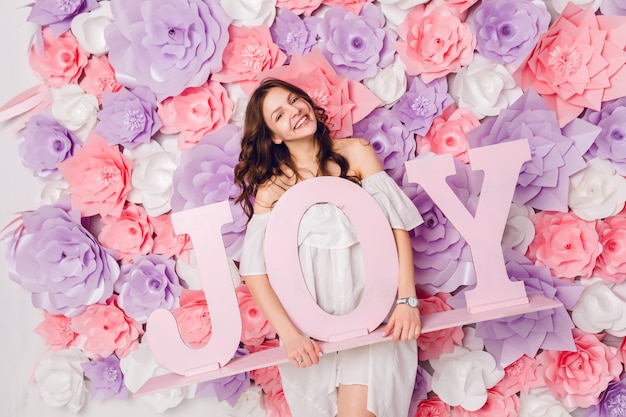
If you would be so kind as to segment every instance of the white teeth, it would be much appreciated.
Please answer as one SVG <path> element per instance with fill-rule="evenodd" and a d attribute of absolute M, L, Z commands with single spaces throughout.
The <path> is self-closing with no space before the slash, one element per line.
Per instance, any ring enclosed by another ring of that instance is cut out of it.
<path fill-rule="evenodd" d="M 296 129 L 300 127 L 307 119 L 306 115 L 305 117 L 304 117 L 298 121 L 294 127 L 294 129 Z"/>

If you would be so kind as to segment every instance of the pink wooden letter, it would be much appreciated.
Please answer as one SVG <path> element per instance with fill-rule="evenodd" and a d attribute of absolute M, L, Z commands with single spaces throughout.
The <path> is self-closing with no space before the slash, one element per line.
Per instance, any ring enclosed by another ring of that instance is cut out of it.
<path fill-rule="evenodd" d="M 176 373 L 188 376 L 208 371 L 224 365 L 232 359 L 239 344 L 242 326 L 238 304 L 230 273 L 230 269 L 222 238 L 221 226 L 232 221 L 232 215 L 227 200 L 217 203 L 172 214 L 172 220 L 176 233 L 190 235 L 197 257 L 198 267 L 212 321 L 212 333 L 208 344 L 200 348 L 191 348 L 184 343 L 180 336 L 175 318 L 170 312 L 164 309 L 155 311 L 150 315 L 146 334 L 157 362 Z"/>
<path fill-rule="evenodd" d="M 479 312 L 528 303 L 523 283 L 510 281 L 506 272 L 501 244 L 502 237 L 514 191 L 522 164 L 531 158 L 527 140 L 519 140 L 494 145 L 471 149 L 469 153 L 470 164 L 474 170 L 483 170 L 484 178 L 479 203 L 474 217 L 469 213 L 452 191 L 446 182 L 446 177 L 455 173 L 452 156 L 448 154 L 418 159 L 406 162 L 406 169 L 409 180 L 420 184 L 470 245 L 477 281 L 476 288 L 466 293 L 467 306 L 471 314 Z"/>
<path fill-rule="evenodd" d="M 396 245 L 388 220 L 374 199 L 364 190 L 350 181 L 335 177 L 320 177 L 302 182 L 283 195 L 274 208 L 267 227 L 265 242 L 265 257 L 269 279 L 273 288 L 294 324 L 304 333 L 319 340 L 332 341 L 347 339 L 366 334 L 376 329 L 389 312 L 397 293 L 398 262 Z M 315 303 L 305 284 L 299 261 L 297 238 L 299 223 L 306 209 L 317 202 L 329 202 L 341 208 L 351 221 L 359 237 L 365 259 L 366 283 L 359 305 L 350 313 L 340 316 L 329 315 Z"/>

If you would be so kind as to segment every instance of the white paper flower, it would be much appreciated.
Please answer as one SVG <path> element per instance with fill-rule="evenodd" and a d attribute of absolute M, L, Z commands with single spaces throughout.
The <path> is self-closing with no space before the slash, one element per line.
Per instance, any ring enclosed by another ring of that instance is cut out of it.
<path fill-rule="evenodd" d="M 468 66 L 464 67 L 453 76 L 449 89 L 451 95 L 460 107 L 466 107 L 479 119 L 489 116 L 495 116 L 503 109 L 507 108 L 523 94 L 521 88 L 517 85 L 510 72 L 502 65 L 489 60 L 475 53 L 473 61 Z"/>
<path fill-rule="evenodd" d="M 378 2 L 384 15 L 388 22 L 395 26 L 397 26 L 402 23 L 412 7 L 420 4 L 424 4 L 428 2 L 428 0 L 378 0 Z"/>
<path fill-rule="evenodd" d="M 453 353 L 443 355 L 437 359 L 429 360 L 434 372 L 432 379 L 432 391 L 439 396 L 441 400 L 452 406 L 460 406 L 469 411 L 475 411 L 481 408 L 487 401 L 487 389 L 492 387 L 504 377 L 504 371 L 497 367 L 495 359 L 486 351 L 470 350 L 462 347 L 456 346 Z"/>
<path fill-rule="evenodd" d="M 621 297 L 613 291 L 613 287 L 621 288 L 624 284 L 614 285 L 600 278 L 591 278 L 580 282 L 586 287 L 581 296 L 572 309 L 572 320 L 578 328 L 588 333 L 600 333 L 604 331 L 612 335 L 621 337 L 626 335 L 626 299 Z"/>
<path fill-rule="evenodd" d="M 533 208 L 527 205 L 521 206 L 512 204 L 510 208 L 502 240 L 502 249 L 513 249 L 523 254 L 525 254 L 534 237 L 535 229 L 530 217 L 534 212 Z"/>
<path fill-rule="evenodd" d="M 124 376 L 124 381 L 130 392 L 134 393 L 150 378 L 161 375 L 170 373 L 170 371 L 158 364 L 155 359 L 144 335 L 144 338 L 138 348 L 120 360 L 120 367 Z M 155 393 L 139 396 L 138 400 L 143 402 L 151 409 L 160 413 L 177 406 L 186 398 L 192 398 L 195 392 L 196 384 L 187 386 L 178 387 Z"/>
<path fill-rule="evenodd" d="M 51 110 L 53 117 L 68 129 L 74 132 L 83 142 L 97 121 L 96 115 L 99 108 L 99 104 L 96 96 L 85 93 L 81 87 L 75 84 L 71 84 L 60 88 L 51 88 L 52 101 Z"/>
<path fill-rule="evenodd" d="M 522 392 L 520 395 L 520 407 L 518 410 L 518 417 L 572 417 L 572 416 L 566 407 L 556 399 L 548 389 L 544 388 L 539 388 L 535 389 L 531 389 L 528 395 Z"/>
<path fill-rule="evenodd" d="M 584 9 L 592 9 L 593 11 L 597 11 L 604 0 L 547 0 L 546 2 L 550 7 L 552 9 L 559 15 L 565 8 L 569 2 L 570 2 Z"/>
<path fill-rule="evenodd" d="M 60 197 L 67 194 L 68 182 L 62 178 L 57 180 L 48 180 L 42 181 L 43 185 L 40 195 L 40 203 L 43 205 L 51 205 L 57 203 Z"/>
<path fill-rule="evenodd" d="M 374 77 L 364 80 L 365 86 L 377 96 L 385 107 L 391 107 L 406 92 L 407 82 L 405 68 L 400 60 L 396 59 L 394 63 L 378 71 Z"/>
<path fill-rule="evenodd" d="M 219 403 L 228 416 L 233 417 L 265 417 L 266 415 L 265 411 L 262 405 L 263 403 L 263 394 L 261 388 L 258 386 L 251 386 L 242 393 L 234 407 L 230 406 L 226 400 Z"/>
<path fill-rule="evenodd" d="M 269 27 L 274 21 L 276 14 L 276 0 L 228 0 L 219 2 L 227 13 L 233 20 L 232 24 L 238 26 L 245 26 L 252 28 L 264 24 Z"/>
<path fill-rule="evenodd" d="M 188 263 L 178 258 L 176 264 L 176 274 L 187 284 L 187 288 L 191 290 L 203 290 L 204 287 L 201 281 L 199 269 L 197 265 L 197 258 L 193 249 L 190 252 L 190 258 Z M 241 284 L 241 278 L 237 267 L 232 259 L 228 258 L 232 283 L 235 287 Z"/>
<path fill-rule="evenodd" d="M 173 193 L 173 172 L 177 169 L 180 153 L 177 147 L 176 137 L 162 139 L 162 144 L 154 140 L 138 146 L 131 150 L 126 148 L 123 153 L 133 162 L 133 170 L 131 180 L 132 188 L 128 196 L 128 200 L 137 204 L 142 204 L 149 216 L 156 217 L 171 210 L 170 200 Z"/>
<path fill-rule="evenodd" d="M 227 91 L 228 95 L 232 102 L 234 107 L 232 116 L 229 123 L 234 125 L 240 128 L 243 128 L 243 123 L 245 112 L 246 107 L 249 100 L 249 96 L 243 91 L 239 83 L 231 83 L 224 85 Z"/>
<path fill-rule="evenodd" d="M 80 46 L 86 51 L 97 56 L 101 55 L 109 51 L 109 47 L 105 40 L 104 31 L 106 27 L 114 20 L 110 5 L 110 1 L 101 1 L 98 3 L 99 7 L 89 12 L 78 14 L 72 19 L 71 26 L 71 31 L 76 38 Z"/>
<path fill-rule="evenodd" d="M 568 204 L 572 211 L 582 219 L 590 221 L 605 218 L 616 214 L 622 210 L 626 201 L 626 179 L 617 173 L 610 161 L 596 158 L 588 161 L 586 168 L 574 174 L 570 178 Z"/>
<path fill-rule="evenodd" d="M 73 347 L 68 349 L 55 352 L 47 352 L 40 361 L 34 374 L 34 379 L 40 395 L 44 403 L 51 407 L 60 407 L 65 406 L 75 413 L 79 411 L 85 403 L 87 390 L 85 386 L 84 373 L 80 363 L 88 361 L 87 357 L 77 348 Z"/>

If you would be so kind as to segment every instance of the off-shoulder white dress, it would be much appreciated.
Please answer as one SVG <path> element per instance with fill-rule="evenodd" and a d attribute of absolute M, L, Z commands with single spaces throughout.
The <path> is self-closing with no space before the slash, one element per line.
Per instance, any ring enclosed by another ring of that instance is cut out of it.
<path fill-rule="evenodd" d="M 402 417 L 407 416 L 414 385 L 417 366 L 417 347 L 415 341 L 394 343 L 390 341 L 334 353 L 326 354 L 315 367 L 297 368 L 288 363 L 279 366 L 285 395 L 294 417 L 336 416 L 337 387 L 341 384 L 360 384 L 368 386 L 367 408 L 378 417 Z M 309 291 L 320 307 L 330 314 L 345 314 L 351 311 L 358 305 L 364 285 L 364 266 L 362 250 L 354 229 L 346 215 L 334 204 L 320 203 L 312 206 L 303 215 L 298 232 L 298 242 L 301 268 Z M 362 187 L 373 196 L 385 213 L 392 228 L 410 230 L 422 223 L 422 218 L 414 205 L 397 185 L 383 170 L 362 180 Z M 239 273 L 243 276 L 266 274 L 263 246 L 265 232 L 270 212 L 253 215 L 248 225 L 243 247 Z"/>

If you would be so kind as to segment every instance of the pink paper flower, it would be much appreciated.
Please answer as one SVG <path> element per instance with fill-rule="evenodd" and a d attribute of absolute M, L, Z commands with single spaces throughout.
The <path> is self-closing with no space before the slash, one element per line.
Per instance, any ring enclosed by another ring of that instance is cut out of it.
<path fill-rule="evenodd" d="M 626 337 L 624 337 L 621 342 L 618 348 L 617 349 L 616 355 L 622 364 L 626 365 Z"/>
<path fill-rule="evenodd" d="M 271 325 L 263 315 L 259 307 L 254 301 L 247 285 L 243 284 L 236 287 L 235 290 L 241 315 L 242 323 L 242 329 L 241 342 L 245 345 L 252 345 L 259 346 L 266 338 L 273 339 L 276 337 L 276 333 Z"/>
<path fill-rule="evenodd" d="M 519 84 L 524 90 L 531 88 L 541 94 L 551 108 L 557 112 L 559 124 L 563 126 L 575 118 L 586 108 L 600 110 L 601 103 L 626 95 L 626 53 L 624 49 L 626 41 L 622 28 L 625 21 L 623 17 L 611 16 L 596 16 L 591 8 L 583 9 L 574 4 L 570 3 L 548 30 L 540 38 L 535 48 L 514 74 Z"/>
<path fill-rule="evenodd" d="M 328 6 L 333 6 L 337 5 L 345 8 L 353 13 L 357 15 L 359 14 L 362 8 L 365 3 L 372 3 L 374 0 L 323 0 L 322 3 Z"/>
<path fill-rule="evenodd" d="M 316 105 L 325 109 L 329 119 L 329 127 L 333 138 L 343 138 L 350 137 L 353 132 L 352 125 L 361 120 L 380 104 L 380 100 L 361 83 L 346 78 L 337 74 L 318 48 L 314 48 L 311 52 L 303 56 L 294 52 L 289 65 L 278 67 L 260 74 L 258 78 L 272 77 L 283 79 L 297 85 L 310 95 Z"/>
<path fill-rule="evenodd" d="M 153 237 L 154 229 L 145 210 L 141 206 L 128 202 L 126 206 L 122 211 L 119 216 L 106 216 L 102 218 L 102 229 L 97 238 L 103 246 L 107 248 L 115 251 L 114 256 L 123 263 L 128 263 L 132 262 L 135 255 L 143 255 L 151 253 L 153 245 Z"/>
<path fill-rule="evenodd" d="M 187 88 L 178 96 L 168 98 L 158 104 L 158 114 L 163 124 L 161 132 L 167 134 L 174 134 L 179 133 L 177 146 L 181 149 L 187 149 L 197 144 L 202 136 L 215 131 L 227 123 L 233 114 L 234 105 L 224 87 L 218 82 L 211 80 L 201 86 Z"/>
<path fill-rule="evenodd" d="M 43 79 L 46 85 L 53 87 L 60 87 L 76 82 L 81 75 L 84 67 L 87 65 L 89 54 L 80 47 L 76 39 L 69 30 L 57 38 L 47 26 L 42 31 L 42 50 L 38 42 L 34 42 L 29 53 L 29 63 L 35 73 Z"/>
<path fill-rule="evenodd" d="M 468 156 L 467 152 L 469 148 L 467 133 L 474 128 L 480 125 L 480 121 L 472 113 L 469 109 L 464 107 L 459 108 L 455 105 L 451 105 L 446 108 L 442 114 L 434 119 L 432 124 L 425 136 L 416 135 L 417 147 L 418 154 L 428 152 L 432 152 L 438 154 L 450 153 L 464 163 L 468 163 Z"/>
<path fill-rule="evenodd" d="M 428 399 L 419 402 L 414 417 L 449 417 L 451 412 L 450 405 L 444 402 L 439 398 L 439 397 L 435 396 Z"/>
<path fill-rule="evenodd" d="M 155 235 L 152 251 L 156 254 L 161 254 L 167 257 L 177 257 L 189 264 L 190 252 L 192 248 L 192 244 L 189 235 L 185 234 L 175 234 L 171 219 L 170 213 L 155 217 L 150 217 L 150 222 L 153 226 Z"/>
<path fill-rule="evenodd" d="M 549 267 L 552 274 L 557 277 L 573 280 L 577 275 L 587 279 L 592 275 L 597 259 L 602 249 L 596 229 L 596 222 L 584 221 L 573 213 L 566 213 L 543 211 L 530 216 L 535 228 L 535 236 L 528 249 L 527 256 L 537 264 Z"/>
<path fill-rule="evenodd" d="M 574 340 L 577 350 L 573 352 L 545 350 L 536 357 L 542 365 L 546 385 L 559 400 L 567 407 L 588 407 L 599 402 L 599 398 L 610 382 L 618 379 L 623 369 L 622 365 L 616 355 L 616 349 L 601 342 L 602 335 L 590 334 L 574 329 Z"/>
<path fill-rule="evenodd" d="M 123 311 L 116 304 L 112 298 L 106 305 L 96 304 L 91 305 L 82 313 L 72 319 L 71 329 L 78 334 L 75 344 L 90 358 L 107 357 L 115 353 L 120 359 L 138 347 L 140 337 L 143 333 L 141 325 L 131 318 L 125 315 Z"/>
<path fill-rule="evenodd" d="M 183 341 L 191 347 L 201 347 L 207 344 L 212 332 L 212 324 L 204 293 L 202 290 L 189 290 L 183 289 L 180 298 L 180 307 L 171 311 L 177 321 L 180 334 Z"/>
<path fill-rule="evenodd" d="M 250 372 L 250 376 L 256 385 L 261 387 L 264 392 L 269 392 L 270 388 L 280 380 L 280 376 L 278 368 L 275 364 L 264 368 L 255 369 Z M 259 351 L 275 348 L 279 346 L 279 339 L 269 339 L 257 346 L 249 346 L 248 350 L 252 353 Z"/>
<path fill-rule="evenodd" d="M 490 417 L 494 416 L 503 417 L 517 417 L 517 410 L 520 406 L 519 398 L 515 395 L 507 395 L 495 386 L 495 387 L 487 390 L 487 401 L 483 407 L 475 411 L 469 411 L 459 406 L 454 408 L 454 413 L 455 417 Z"/>
<path fill-rule="evenodd" d="M 401 39 L 396 42 L 396 49 L 400 58 L 406 67 L 406 72 L 411 75 L 421 75 L 422 80 L 427 83 L 435 79 L 457 71 L 463 66 L 469 64 L 473 58 L 473 52 L 476 45 L 476 39 L 470 28 L 469 24 L 462 22 L 459 15 L 455 9 L 443 2 L 432 2 L 428 6 L 418 5 L 411 9 L 405 19 L 397 28 L 398 34 Z"/>
<path fill-rule="evenodd" d="M 497 385 L 503 391 L 505 395 L 513 395 L 521 392 L 528 394 L 531 388 L 535 388 L 544 386 L 543 376 L 539 369 L 540 364 L 537 360 L 526 355 L 524 355 L 512 363 L 504 368 L 505 376 Z"/>
<path fill-rule="evenodd" d="M 127 196 L 131 187 L 131 168 L 130 163 L 122 154 L 117 146 L 109 146 L 105 139 L 92 132 L 85 142 L 83 147 L 77 150 L 72 157 L 59 164 L 58 169 L 68 183 L 68 190 L 71 194 L 71 200 L 72 208 L 80 210 L 82 216 L 87 217 L 97 214 L 104 216 L 108 215 L 117 216 L 121 214 Z"/>
<path fill-rule="evenodd" d="M 212 79 L 216 81 L 227 83 L 240 82 L 244 91 L 252 92 L 253 82 L 259 73 L 282 65 L 287 57 L 272 40 L 268 25 L 265 24 L 251 28 L 244 26 L 240 27 L 233 25 L 229 25 L 229 41 L 224 51 L 223 60 L 223 66 L 221 71 L 213 74 Z"/>
<path fill-rule="evenodd" d="M 310 16 L 321 4 L 323 0 L 276 0 L 276 7 L 289 10 L 297 15 L 301 15 Z"/>
<path fill-rule="evenodd" d="M 284 395 L 282 384 L 278 383 L 272 386 L 270 390 L 266 392 L 265 402 L 266 416 L 269 417 L 291 417 L 292 415 Z"/>
<path fill-rule="evenodd" d="M 84 69 L 84 76 L 79 84 L 87 94 L 91 94 L 97 97 L 100 104 L 102 99 L 102 92 L 116 92 L 122 89 L 122 84 L 117 81 L 114 70 L 110 64 L 106 55 L 99 56 L 101 57 L 92 56 L 88 61 Z"/>
<path fill-rule="evenodd" d="M 51 314 L 44 310 L 44 321 L 39 324 L 34 330 L 35 332 L 46 340 L 46 344 L 52 352 L 56 352 L 67 348 L 71 346 L 75 340 L 77 335 L 71 328 L 72 319 L 62 315 L 57 315 Z"/>
<path fill-rule="evenodd" d="M 597 258 L 593 275 L 601 277 L 605 280 L 620 284 L 626 281 L 626 210 L 616 215 L 606 218 L 598 224 L 598 229 L 599 241 L 602 247 L 602 251 Z"/>
<path fill-rule="evenodd" d="M 455 344 L 461 346 L 464 335 L 464 334 L 461 326 L 444 329 L 423 334 L 417 339 L 418 350 L 418 358 L 423 361 L 435 358 L 439 358 L 441 355 L 453 352 Z M 432 296 L 420 300 L 419 309 L 421 315 L 425 315 L 443 311 L 447 311 L 453 308 L 445 303 L 452 295 L 440 292 Z"/>
<path fill-rule="evenodd" d="M 464 21 L 468 11 L 478 0 L 446 0 L 446 3 L 450 6 L 454 8 Z"/>

